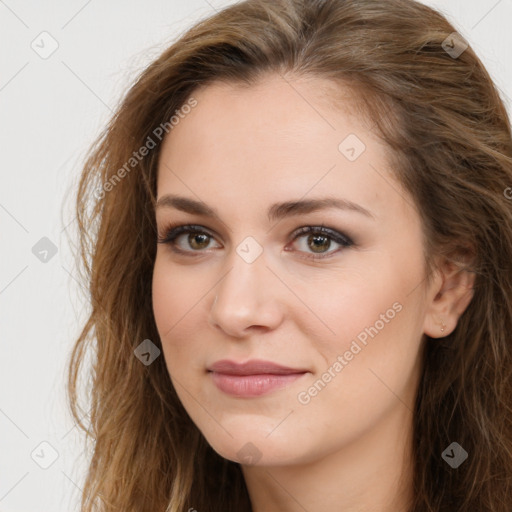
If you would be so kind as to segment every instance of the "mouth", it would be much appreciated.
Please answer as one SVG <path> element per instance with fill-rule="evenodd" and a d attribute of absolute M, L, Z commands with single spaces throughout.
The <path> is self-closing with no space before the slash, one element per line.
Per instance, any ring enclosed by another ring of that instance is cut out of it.
<path fill-rule="evenodd" d="M 245 398 L 256 397 L 270 393 L 286 387 L 310 372 L 306 369 L 286 367 L 269 361 L 257 360 L 252 360 L 245 363 L 238 363 L 227 360 L 223 360 L 215 363 L 207 369 L 214 383 L 219 390 L 231 396 Z"/>

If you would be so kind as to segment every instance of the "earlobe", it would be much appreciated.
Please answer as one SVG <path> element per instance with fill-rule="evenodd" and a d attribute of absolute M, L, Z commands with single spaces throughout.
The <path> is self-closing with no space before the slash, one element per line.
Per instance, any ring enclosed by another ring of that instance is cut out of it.
<path fill-rule="evenodd" d="M 475 274 L 467 269 L 462 269 L 451 262 L 447 262 L 442 269 L 438 270 L 438 274 L 432 282 L 430 296 L 425 317 L 424 329 L 424 333 L 433 338 L 438 338 L 446 336 L 452 333 L 455 329 L 459 319 L 470 303 L 474 293 L 474 288 Z"/>

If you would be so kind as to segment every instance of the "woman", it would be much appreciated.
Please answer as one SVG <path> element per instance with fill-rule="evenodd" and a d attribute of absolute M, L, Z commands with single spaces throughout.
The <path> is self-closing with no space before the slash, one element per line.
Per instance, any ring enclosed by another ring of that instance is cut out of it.
<path fill-rule="evenodd" d="M 512 213 L 509 193 L 512 182 L 512 141 L 509 118 L 495 86 L 473 50 L 440 13 L 412 0 L 263 0 L 249 0 L 227 8 L 193 27 L 142 73 L 90 154 L 83 171 L 77 201 L 82 256 L 93 310 L 73 350 L 68 383 L 73 414 L 94 444 L 85 486 L 81 511 L 254 511 L 510 511 L 512 507 L 512 345 Z M 94 351 L 90 404 L 79 409 L 77 380 L 89 347 Z M 90 406 L 90 427 L 79 420 Z"/>

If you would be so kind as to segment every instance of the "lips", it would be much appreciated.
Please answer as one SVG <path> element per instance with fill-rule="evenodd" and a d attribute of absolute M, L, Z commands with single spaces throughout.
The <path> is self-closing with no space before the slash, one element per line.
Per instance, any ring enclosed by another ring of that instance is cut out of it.
<path fill-rule="evenodd" d="M 288 367 L 268 361 L 255 359 L 242 363 L 238 363 L 228 360 L 221 360 L 216 362 L 208 368 L 209 371 L 229 375 L 236 375 L 240 376 L 265 374 L 280 375 L 301 374 L 307 372 L 307 369 L 295 368 Z"/>
<path fill-rule="evenodd" d="M 221 360 L 211 365 L 208 369 L 213 382 L 219 390 L 228 395 L 239 398 L 245 398 L 258 397 L 278 390 L 287 387 L 308 373 L 306 369 L 286 367 L 269 361 L 259 360 L 252 360 L 245 363 L 238 363 L 228 360 Z"/>

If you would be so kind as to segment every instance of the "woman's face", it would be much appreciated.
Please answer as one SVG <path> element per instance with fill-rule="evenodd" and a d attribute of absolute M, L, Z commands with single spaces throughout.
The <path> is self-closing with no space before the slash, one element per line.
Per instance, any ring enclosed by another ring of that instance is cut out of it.
<path fill-rule="evenodd" d="M 391 175 L 383 146 L 361 120 L 348 114 L 351 104 L 347 94 L 344 111 L 334 108 L 319 79 L 286 81 L 273 74 L 251 88 L 214 84 L 193 93 L 198 104 L 172 129 L 164 142 L 159 164 L 157 222 L 160 237 L 166 237 L 168 225 L 195 226 L 196 233 L 179 233 L 173 243 L 158 243 L 153 280 L 153 308 L 166 362 L 173 385 L 188 414 L 214 449 L 225 458 L 248 464 L 281 465 L 309 462 L 334 453 L 379 430 L 395 442 L 409 427 L 420 369 L 419 352 L 428 305 L 433 293 L 426 285 L 420 218 L 410 197 Z M 252 376 L 230 375 L 208 371 L 219 359 L 242 363 L 257 359 L 291 368 L 294 373 L 278 376 L 269 368 L 247 369 Z M 384 428 L 392 417 L 405 428 L 403 432 Z M 327 199 L 339 203 L 315 208 L 314 203 Z M 191 206 L 198 201 L 204 212 Z M 312 232 L 296 232 L 305 227 Z"/>

